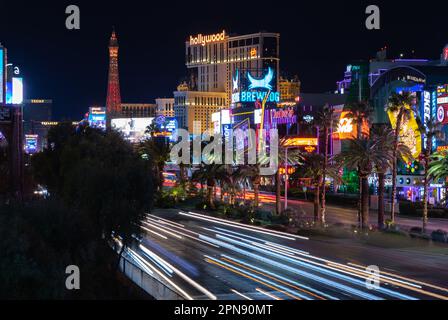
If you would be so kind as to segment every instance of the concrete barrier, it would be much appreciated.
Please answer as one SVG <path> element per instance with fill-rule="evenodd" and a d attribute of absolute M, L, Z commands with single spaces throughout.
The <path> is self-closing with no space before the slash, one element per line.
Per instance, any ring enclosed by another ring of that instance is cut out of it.
<path fill-rule="evenodd" d="M 142 270 L 132 262 L 127 260 L 125 257 L 122 257 L 120 263 L 120 270 L 132 281 L 146 292 L 153 297 L 158 300 L 185 300 L 184 297 L 164 283 L 160 280 Z"/>

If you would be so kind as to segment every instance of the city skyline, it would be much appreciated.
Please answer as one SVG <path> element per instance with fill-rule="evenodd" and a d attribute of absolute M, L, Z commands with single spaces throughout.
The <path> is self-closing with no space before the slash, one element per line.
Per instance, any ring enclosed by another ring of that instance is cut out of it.
<path fill-rule="evenodd" d="M 13 19 L 6 18 L 0 22 L 2 44 L 7 47 L 14 63 L 21 67 L 25 76 L 25 97 L 54 99 L 54 119 L 79 119 L 91 105 L 105 105 L 107 89 L 108 43 L 111 30 L 115 26 L 120 42 L 120 70 L 122 101 L 153 103 L 156 98 L 172 97 L 177 85 L 186 75 L 184 60 L 184 46 L 190 35 L 215 33 L 224 30 L 232 34 L 245 34 L 258 32 L 263 30 L 280 33 L 280 70 L 291 76 L 298 75 L 302 83 L 302 92 L 327 92 L 335 90 L 336 82 L 342 79 L 345 66 L 353 60 L 372 58 L 379 49 L 386 45 L 390 48 L 389 57 L 395 57 L 400 53 L 408 54 L 414 49 L 416 57 L 437 59 L 446 41 L 436 32 L 428 33 L 417 41 L 410 41 L 414 33 L 422 28 L 430 30 L 432 22 L 436 25 L 437 17 L 419 16 L 419 23 L 406 20 L 394 19 L 394 12 L 409 10 L 391 4 L 383 5 L 382 28 L 378 32 L 359 28 L 365 17 L 363 4 L 353 4 L 342 7 L 331 5 L 326 12 L 319 12 L 315 5 L 298 5 L 296 11 L 282 14 L 274 10 L 271 18 L 254 20 L 244 16 L 244 6 L 233 12 L 223 9 L 218 17 L 210 10 L 200 6 L 189 15 L 201 14 L 203 23 L 191 22 L 179 33 L 176 21 L 188 20 L 188 10 L 183 14 L 182 5 L 178 3 L 178 10 L 167 10 L 168 16 L 151 16 L 142 4 L 126 7 L 107 7 L 79 2 L 81 13 L 81 29 L 72 31 L 65 29 L 65 3 L 50 6 L 45 1 L 38 6 L 28 6 L 23 13 L 23 18 L 36 28 L 29 30 Z M 327 22 L 336 26 L 335 31 L 321 27 L 315 15 L 305 14 L 315 12 Z M 3 11 L 14 11 L 14 4 L 1 4 Z M 407 32 L 389 32 L 395 25 L 401 25 Z M 357 45 L 356 39 L 362 36 L 366 43 L 362 48 Z M 314 27 L 313 34 L 306 34 L 300 31 L 308 27 Z M 338 19 L 341 15 L 331 15 L 329 11 L 342 14 L 348 19 Z M 134 15 L 118 15 L 123 10 Z M 40 13 L 45 14 L 46 20 L 39 19 Z M 387 31 L 389 37 L 381 38 Z"/>

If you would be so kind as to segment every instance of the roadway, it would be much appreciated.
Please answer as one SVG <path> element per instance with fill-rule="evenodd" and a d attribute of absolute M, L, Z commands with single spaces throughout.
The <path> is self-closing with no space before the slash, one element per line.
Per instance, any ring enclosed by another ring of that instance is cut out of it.
<path fill-rule="evenodd" d="M 327 204 L 327 208 L 326 221 L 333 224 L 340 223 L 347 225 L 357 225 L 357 210 L 350 207 L 345 207 L 330 205 Z M 288 207 L 297 210 L 302 219 L 313 220 L 314 206 L 312 202 L 294 199 L 288 199 Z M 422 227 L 422 218 L 401 216 L 397 213 L 395 219 L 397 225 L 407 230 L 413 227 Z M 275 212 L 275 207 L 276 197 L 274 193 L 260 192 L 260 199 L 261 207 Z M 440 219 L 430 218 L 428 222 L 427 229 L 429 232 L 440 229 L 448 231 L 448 219 Z M 369 219 L 369 223 L 372 225 L 377 225 L 377 211 L 371 209 Z M 253 199 L 253 192 L 249 190 L 246 194 L 247 199 Z M 386 212 L 385 219 L 391 218 L 389 212 Z M 284 197 L 281 198 L 282 210 L 284 207 Z"/>
<path fill-rule="evenodd" d="M 391 299 L 448 299 L 448 289 L 441 287 L 448 277 L 446 266 L 448 261 L 447 252 L 430 256 L 426 253 L 410 253 L 406 251 L 393 251 L 377 248 L 368 248 L 319 239 L 313 239 L 245 225 L 196 213 L 170 209 L 168 210 L 157 210 L 147 216 L 142 226 L 143 236 L 140 245 L 132 248 L 126 254 L 145 271 L 156 277 L 178 292 L 186 299 L 247 300 L 261 299 L 284 300 L 329 300 L 366 299 L 372 300 Z M 371 265 L 377 265 L 380 271 L 379 278 L 372 277 L 372 273 L 365 269 Z M 375 287 L 375 281 L 370 281 L 374 288 L 367 286 L 366 279 L 377 280 L 379 285 Z"/>

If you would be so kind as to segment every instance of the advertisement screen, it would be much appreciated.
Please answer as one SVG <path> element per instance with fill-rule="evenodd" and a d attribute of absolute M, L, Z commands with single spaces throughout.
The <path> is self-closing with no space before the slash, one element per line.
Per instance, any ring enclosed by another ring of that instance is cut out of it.
<path fill-rule="evenodd" d="M 23 100 L 23 79 L 21 78 L 16 77 L 12 78 L 12 103 L 15 104 L 22 104 Z"/>
<path fill-rule="evenodd" d="M 444 124 L 448 124 L 448 85 L 443 85 L 445 86 L 439 86 L 437 92 L 437 106 L 436 117 L 438 122 Z"/>
<path fill-rule="evenodd" d="M 25 152 L 28 154 L 33 154 L 37 152 L 38 152 L 38 135 L 25 135 Z"/>
<path fill-rule="evenodd" d="M 103 129 L 101 130 L 106 130 L 106 108 L 102 107 L 91 107 L 89 110 L 89 115 L 88 119 L 89 123 L 89 126 L 96 128 Z"/>
<path fill-rule="evenodd" d="M 111 127 L 116 130 L 122 133 L 126 139 L 134 143 L 139 142 L 146 139 L 151 135 L 145 133 L 147 127 L 151 125 L 154 119 L 154 118 L 120 118 L 116 119 L 111 119 Z"/>
<path fill-rule="evenodd" d="M 0 48 L 0 103 L 4 103 L 4 85 L 5 87 L 4 80 L 5 76 L 4 59 L 4 49 L 2 48 Z"/>

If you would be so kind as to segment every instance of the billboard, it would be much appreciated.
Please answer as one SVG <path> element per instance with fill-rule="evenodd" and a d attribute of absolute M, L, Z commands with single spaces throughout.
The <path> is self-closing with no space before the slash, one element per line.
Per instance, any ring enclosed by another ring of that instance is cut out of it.
<path fill-rule="evenodd" d="M 23 102 L 23 78 L 19 77 L 13 77 L 12 80 L 12 103 L 15 104 L 22 104 Z"/>
<path fill-rule="evenodd" d="M 443 85 L 445 86 L 439 86 L 437 90 L 437 106 L 436 117 L 438 122 L 444 124 L 448 124 L 448 85 Z"/>
<path fill-rule="evenodd" d="M 89 126 L 100 129 L 105 130 L 106 130 L 106 108 L 102 107 L 90 107 L 89 110 L 89 117 L 88 115 Z"/>
<path fill-rule="evenodd" d="M 111 128 L 120 132 L 124 135 L 124 138 L 132 142 L 132 143 L 136 143 L 141 141 L 147 139 L 150 135 L 146 133 L 147 127 L 151 125 L 154 119 L 155 118 L 119 118 L 111 120 Z"/>
<path fill-rule="evenodd" d="M 5 103 L 5 99 L 4 95 L 5 89 L 5 82 L 4 84 L 5 76 L 5 55 L 4 48 L 0 47 L 0 103 Z"/>
<path fill-rule="evenodd" d="M 38 135 L 25 135 L 25 144 L 24 149 L 25 147 L 25 153 L 29 154 L 33 154 L 38 152 Z"/>
<path fill-rule="evenodd" d="M 410 110 L 411 117 L 403 119 L 400 133 L 401 141 L 410 148 L 413 157 L 418 158 L 422 151 L 422 136 L 413 111 L 412 110 L 410 105 L 405 107 Z M 396 128 L 398 112 L 393 112 L 389 111 L 388 114 L 393 130 Z M 405 162 L 409 162 L 409 159 L 403 159 Z"/>
<path fill-rule="evenodd" d="M 349 112 L 343 111 L 342 110 L 340 117 L 337 127 L 336 131 L 338 134 L 340 140 L 347 140 L 357 138 L 358 134 L 358 127 L 356 123 L 355 124 L 354 119 L 349 116 Z M 369 128 L 367 120 L 363 120 L 362 127 L 362 132 L 365 136 L 369 134 Z"/>

